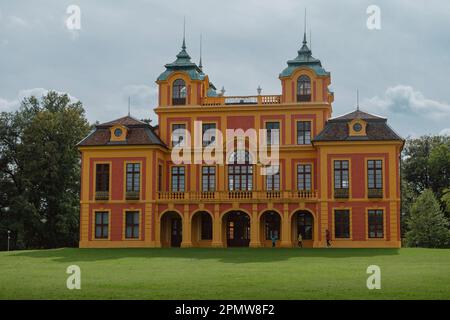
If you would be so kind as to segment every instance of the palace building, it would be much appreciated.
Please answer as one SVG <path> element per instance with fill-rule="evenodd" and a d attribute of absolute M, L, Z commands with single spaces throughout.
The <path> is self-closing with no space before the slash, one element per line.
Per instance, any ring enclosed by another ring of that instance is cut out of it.
<path fill-rule="evenodd" d="M 313 57 L 305 37 L 297 55 L 280 74 L 281 95 L 262 95 L 260 88 L 255 96 L 225 96 L 224 90 L 218 91 L 203 70 L 201 59 L 199 65 L 191 61 L 184 41 L 175 61 L 165 65 L 165 69 L 156 80 L 159 90 L 158 105 L 154 110 L 158 118 L 158 125 L 152 125 L 127 116 L 99 125 L 77 145 L 81 155 L 80 247 L 231 247 L 235 246 L 268 247 L 276 239 L 276 247 L 296 247 L 299 233 L 303 240 L 303 247 L 326 247 L 327 234 L 333 247 L 401 247 L 399 158 L 404 142 L 389 126 L 385 118 L 357 110 L 341 116 L 332 117 L 333 94 L 328 88 L 331 82 L 330 73 L 324 69 L 320 60 Z M 172 132 L 178 129 L 186 129 L 192 134 L 195 121 L 201 121 L 203 148 L 216 143 L 215 136 L 206 133 L 209 128 L 223 132 L 227 129 L 265 129 L 271 138 L 258 143 L 279 146 L 279 171 L 272 175 L 260 175 L 260 163 L 252 163 L 246 151 L 239 162 L 237 154 L 223 154 L 231 162 L 223 164 L 174 164 L 170 152 L 184 137 L 173 139 Z"/>

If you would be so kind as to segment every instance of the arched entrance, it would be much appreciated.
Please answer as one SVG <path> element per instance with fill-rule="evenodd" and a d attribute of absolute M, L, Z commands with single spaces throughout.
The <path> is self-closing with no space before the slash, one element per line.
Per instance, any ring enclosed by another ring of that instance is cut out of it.
<path fill-rule="evenodd" d="M 268 210 L 261 215 L 260 220 L 260 226 L 259 230 L 260 234 L 260 239 L 263 246 L 272 246 L 272 238 L 274 237 L 277 241 L 278 244 L 281 240 L 281 217 L 278 212 L 272 210 Z"/>
<path fill-rule="evenodd" d="M 242 211 L 231 211 L 223 216 L 223 224 L 225 227 L 225 234 L 227 241 L 227 247 L 248 247 L 250 242 L 250 218 L 248 214 Z"/>
<path fill-rule="evenodd" d="M 213 223 L 211 214 L 205 211 L 198 211 L 192 216 L 191 225 L 191 234 L 192 238 L 193 246 L 211 246 L 213 230 Z"/>
<path fill-rule="evenodd" d="M 161 244 L 164 247 L 180 247 L 182 240 L 182 218 L 180 214 L 174 211 L 170 211 L 165 213 L 161 216 L 160 230 Z"/>
<path fill-rule="evenodd" d="M 299 210 L 292 215 L 292 237 L 294 245 L 297 246 L 298 240 L 298 236 L 299 232 L 302 236 L 303 242 L 303 247 L 313 247 L 314 235 L 314 218 L 312 214 L 308 211 L 303 210 Z"/>

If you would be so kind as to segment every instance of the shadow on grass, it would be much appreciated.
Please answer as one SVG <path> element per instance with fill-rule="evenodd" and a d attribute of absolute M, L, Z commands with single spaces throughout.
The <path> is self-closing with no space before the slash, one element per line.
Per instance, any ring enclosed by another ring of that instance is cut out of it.
<path fill-rule="evenodd" d="M 23 251 L 11 252 L 8 256 L 26 257 L 35 258 L 46 258 L 51 259 L 56 262 L 90 262 L 128 258 L 142 258 L 151 259 L 164 258 L 187 259 L 208 259 L 217 260 L 224 263 L 249 263 L 272 262 L 287 260 L 293 258 L 299 259 L 303 258 L 307 259 L 320 258 L 331 258 L 335 259 L 386 256 L 399 255 L 399 249 L 301 249 L 297 248 L 289 249 L 284 249 L 260 248 L 256 249 L 248 248 L 191 248 L 187 249 L 173 248 L 135 248 L 95 249 L 62 248 L 60 249 L 45 250 Z"/>

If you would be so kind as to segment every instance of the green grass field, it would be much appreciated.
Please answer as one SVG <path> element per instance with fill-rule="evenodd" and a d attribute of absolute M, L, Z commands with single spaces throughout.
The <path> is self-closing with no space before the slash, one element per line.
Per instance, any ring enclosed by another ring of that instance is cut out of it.
<path fill-rule="evenodd" d="M 427 249 L 229 249 L 70 249 L 0 252 L 0 299 L 6 299 L 450 299 L 450 250 Z M 81 290 L 68 290 L 66 286 L 66 268 L 73 264 L 81 267 Z M 381 267 L 381 290 L 368 290 L 366 286 L 366 268 L 373 264 Z"/>

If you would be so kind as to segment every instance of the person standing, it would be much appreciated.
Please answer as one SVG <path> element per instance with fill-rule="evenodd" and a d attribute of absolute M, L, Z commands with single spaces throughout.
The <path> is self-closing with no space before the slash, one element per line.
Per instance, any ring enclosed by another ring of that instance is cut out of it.
<path fill-rule="evenodd" d="M 298 245 L 301 249 L 302 247 L 302 239 L 303 241 L 302 236 L 300 232 L 298 235 Z"/>
<path fill-rule="evenodd" d="M 327 228 L 326 233 L 326 243 L 327 247 L 331 247 L 331 236 L 329 231 Z"/>
<path fill-rule="evenodd" d="M 276 246 L 276 242 L 277 238 L 275 235 L 276 234 L 272 234 L 271 238 L 272 242 L 272 247 L 275 247 Z"/>

